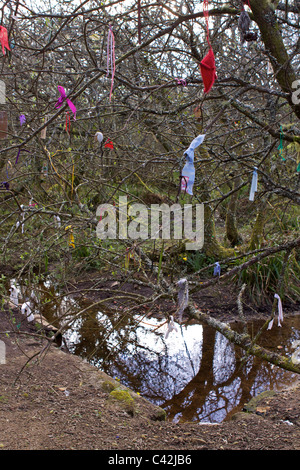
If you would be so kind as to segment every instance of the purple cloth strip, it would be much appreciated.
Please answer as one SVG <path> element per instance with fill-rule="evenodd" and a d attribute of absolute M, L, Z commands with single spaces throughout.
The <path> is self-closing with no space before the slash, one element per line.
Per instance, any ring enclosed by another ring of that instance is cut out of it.
<path fill-rule="evenodd" d="M 176 80 L 178 85 L 187 86 L 186 80 L 184 79 L 180 79 L 176 78 Z"/>
<path fill-rule="evenodd" d="M 1 183 L 0 186 L 4 186 L 6 190 L 9 190 L 9 183 L 6 181 L 5 181 Z"/>
<path fill-rule="evenodd" d="M 76 119 L 76 114 L 77 110 L 75 106 L 72 102 L 72 101 L 67 98 L 66 99 L 66 94 L 64 89 L 62 86 L 58 86 L 58 89 L 60 93 L 60 96 L 55 106 L 57 109 L 60 108 L 65 100 L 73 113 L 74 117 L 74 122 Z"/>
<path fill-rule="evenodd" d="M 18 162 L 19 156 L 21 151 L 25 151 L 29 153 L 30 153 L 28 150 L 19 148 L 15 163 L 16 165 Z"/>
<path fill-rule="evenodd" d="M 24 114 L 21 114 L 19 117 L 21 127 L 26 121 L 26 118 Z"/>

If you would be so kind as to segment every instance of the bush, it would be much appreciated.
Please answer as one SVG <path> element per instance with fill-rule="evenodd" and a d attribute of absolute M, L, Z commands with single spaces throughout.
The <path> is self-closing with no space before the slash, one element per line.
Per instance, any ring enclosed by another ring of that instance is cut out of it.
<path fill-rule="evenodd" d="M 281 292 L 278 292 L 279 284 L 282 275 L 284 263 L 285 253 L 281 252 L 266 258 L 259 262 L 241 271 L 235 277 L 235 282 L 240 286 L 245 283 L 247 287 L 247 291 L 250 298 L 256 305 L 263 305 L 270 302 L 273 298 L 275 293 L 281 295 L 282 300 L 285 298 L 293 302 L 299 300 L 300 296 L 300 287 L 299 283 L 300 275 L 300 266 L 297 260 L 297 254 L 294 250 L 289 257 L 282 281 Z M 245 260 L 239 260 L 240 264 Z"/>

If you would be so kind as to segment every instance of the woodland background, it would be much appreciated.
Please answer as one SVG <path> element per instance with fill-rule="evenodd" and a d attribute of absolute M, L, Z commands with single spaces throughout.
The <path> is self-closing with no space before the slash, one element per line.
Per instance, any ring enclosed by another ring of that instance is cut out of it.
<path fill-rule="evenodd" d="M 155 2 L 107 1 L 64 1 L 26 2 L 6 0 L 0 8 L 1 25 L 7 27 L 10 49 L 0 56 L 0 78 L 6 85 L 6 102 L 1 104 L 0 167 L 2 185 L 0 191 L 0 226 L 3 303 L 7 300 L 6 290 L 10 267 L 15 278 L 37 288 L 46 277 L 63 290 L 71 280 L 91 275 L 91 290 L 99 281 L 120 280 L 152 288 L 148 298 L 114 289 L 113 296 L 122 296 L 121 302 L 136 313 L 147 301 L 148 308 L 166 298 L 177 305 L 177 280 L 187 277 L 191 294 L 219 283 L 234 285 L 255 307 L 270 308 L 271 318 L 278 307 L 273 295 L 278 292 L 284 304 L 299 304 L 300 152 L 300 104 L 295 97 L 295 83 L 299 78 L 299 0 L 282 2 L 266 0 L 252 0 L 244 6 L 252 21 L 250 30 L 257 33 L 257 40 L 242 42 L 238 24 L 242 6 L 237 0 L 227 2 L 216 0 L 209 1 L 209 33 L 216 60 L 217 79 L 210 93 L 204 95 L 199 63 L 208 51 L 203 2 L 189 1 Z M 205 141 L 195 152 L 196 175 L 193 198 L 185 194 L 180 194 L 179 203 L 200 202 L 205 205 L 205 242 L 202 251 L 186 253 L 184 243 L 178 240 L 133 242 L 129 240 L 101 240 L 96 237 L 97 207 L 103 203 L 117 203 L 119 195 L 127 195 L 128 201 L 146 204 L 174 203 L 177 199 L 183 156 L 191 141 L 200 133 L 206 133 Z M 254 350 L 250 335 L 242 338 L 224 330 L 224 325 L 190 305 L 187 313 L 212 325 L 251 353 L 263 354 Z M 107 45 L 110 26 L 115 38 L 115 73 L 110 101 L 112 77 L 107 68 Z M 77 109 L 76 122 L 66 102 L 59 110 L 55 106 L 59 97 L 58 86 L 62 86 Z M 254 166 L 258 168 L 258 189 L 253 202 L 248 200 Z M 300 368 L 279 356 L 272 356 L 271 361 L 298 372 Z M 221 278 L 212 275 L 216 261 L 221 265 Z M 104 137 L 101 147 L 95 139 L 95 132 L 102 132 Z M 19 115 L 24 115 L 27 121 L 21 125 Z M 112 140 L 113 148 L 103 145 Z"/>

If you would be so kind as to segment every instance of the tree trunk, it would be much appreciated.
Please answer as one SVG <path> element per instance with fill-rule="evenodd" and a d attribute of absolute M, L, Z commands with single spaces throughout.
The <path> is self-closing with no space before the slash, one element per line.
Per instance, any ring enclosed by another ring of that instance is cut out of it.
<path fill-rule="evenodd" d="M 232 247 L 233 247 L 242 243 L 242 238 L 238 232 L 236 220 L 236 214 L 239 191 L 235 191 L 231 196 L 229 202 L 226 215 L 226 220 L 225 224 L 226 232 L 226 236 L 230 243 Z M 239 176 L 234 179 L 234 189 L 238 187 L 242 183 L 242 178 Z"/>
<path fill-rule="evenodd" d="M 214 212 L 210 204 L 204 202 L 210 199 L 209 191 L 207 189 L 205 180 L 200 175 L 198 170 L 197 180 L 201 179 L 201 187 L 202 199 L 204 203 L 204 243 L 203 250 L 206 255 L 213 258 L 218 259 L 223 259 L 228 257 L 234 254 L 234 251 L 232 249 L 223 247 L 219 242 L 216 235 L 214 216 Z M 200 158 L 207 160 L 209 159 L 209 154 L 205 143 L 199 146 Z M 196 123 L 199 134 L 202 132 L 201 118 L 199 118 Z"/>
<path fill-rule="evenodd" d="M 291 65 L 291 59 L 288 54 L 285 47 L 278 22 L 275 13 L 273 3 L 268 0 L 250 0 L 251 8 L 254 19 L 258 26 L 261 34 L 261 38 L 264 44 L 266 49 L 269 53 L 269 58 L 273 68 L 276 80 L 283 91 L 288 94 L 287 99 L 298 118 L 300 118 L 300 104 L 293 103 L 292 96 L 293 91 L 292 84 L 297 78 L 292 66 Z"/>
<path fill-rule="evenodd" d="M 261 204 L 259 208 L 257 214 L 255 222 L 252 231 L 249 247 L 250 250 L 254 250 L 260 248 L 261 244 L 261 240 L 263 233 L 264 226 L 266 218 L 266 208 L 265 204 Z"/>

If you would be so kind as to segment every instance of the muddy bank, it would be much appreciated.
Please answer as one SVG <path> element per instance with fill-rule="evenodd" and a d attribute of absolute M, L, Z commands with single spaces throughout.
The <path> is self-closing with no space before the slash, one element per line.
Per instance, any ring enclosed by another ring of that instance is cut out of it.
<path fill-rule="evenodd" d="M 229 420 L 215 425 L 191 423 L 175 424 L 164 420 L 165 415 L 162 411 L 116 381 L 81 359 L 60 350 L 38 336 L 27 335 L 30 327 L 26 325 L 22 334 L 1 334 L 6 346 L 6 364 L 1 364 L 0 405 L 0 449 L 35 449 L 126 450 L 300 450 L 300 414 L 299 410 L 300 388 L 299 380 L 292 388 L 264 396 L 244 412 L 236 414 Z M 3 310 L 0 315 L 0 329 L 1 333 L 11 330 L 10 317 Z"/>

